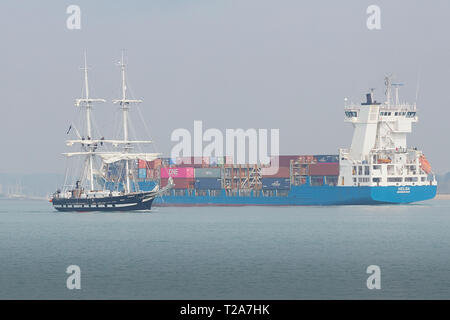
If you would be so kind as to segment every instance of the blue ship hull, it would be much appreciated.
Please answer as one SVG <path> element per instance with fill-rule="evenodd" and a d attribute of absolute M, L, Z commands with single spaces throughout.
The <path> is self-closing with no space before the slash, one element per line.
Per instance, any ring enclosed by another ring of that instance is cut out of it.
<path fill-rule="evenodd" d="M 155 199 L 154 206 L 241 206 L 248 205 L 255 206 L 259 205 L 268 206 L 285 206 L 308 205 L 364 205 L 387 204 L 396 204 L 409 203 L 427 200 L 434 198 L 436 194 L 436 186 L 432 185 L 425 186 L 403 186 L 355 187 L 333 186 L 292 186 L 287 196 L 263 196 L 260 190 L 258 196 L 255 191 L 249 196 L 227 196 L 224 189 L 218 196 L 178 196 L 174 195 L 162 196 Z"/>

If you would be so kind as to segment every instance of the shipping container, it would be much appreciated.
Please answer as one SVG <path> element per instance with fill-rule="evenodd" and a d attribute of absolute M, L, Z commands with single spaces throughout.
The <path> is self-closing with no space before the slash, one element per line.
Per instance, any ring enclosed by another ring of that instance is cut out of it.
<path fill-rule="evenodd" d="M 194 171 L 194 177 L 197 178 L 220 178 L 221 176 L 222 169 L 220 168 L 195 168 Z"/>
<path fill-rule="evenodd" d="M 167 178 L 171 177 L 176 178 L 194 178 L 194 168 L 192 167 L 170 167 L 168 168 L 161 168 L 160 171 L 160 177 L 163 178 Z"/>
<path fill-rule="evenodd" d="M 138 178 L 141 179 L 145 179 L 147 176 L 147 169 L 145 168 L 142 168 L 138 169 Z"/>
<path fill-rule="evenodd" d="M 178 166 L 184 165 L 191 166 L 192 164 L 192 157 L 177 157 L 176 164 Z"/>
<path fill-rule="evenodd" d="M 332 162 L 328 163 L 320 163 L 310 164 L 309 169 L 309 174 L 312 176 L 338 176 L 339 174 L 339 163 L 337 162 Z"/>
<path fill-rule="evenodd" d="M 295 155 L 281 155 L 277 157 L 271 157 L 271 165 L 277 165 L 280 167 L 289 167 L 290 165 L 290 161 L 295 159 L 299 157 Z"/>
<path fill-rule="evenodd" d="M 144 160 L 139 159 L 138 162 L 138 167 L 139 169 L 146 168 L 146 161 Z"/>
<path fill-rule="evenodd" d="M 155 173 L 160 172 L 156 169 L 147 169 L 147 176 L 146 178 L 150 180 L 154 179 L 158 179 L 159 178 L 157 174 Z"/>
<path fill-rule="evenodd" d="M 324 182 L 324 177 L 322 176 L 311 176 L 311 181 L 310 179 L 311 186 L 322 186 Z"/>
<path fill-rule="evenodd" d="M 314 156 L 318 164 L 319 163 L 326 163 L 335 162 L 339 162 L 339 156 L 337 155 L 316 155 Z"/>
<path fill-rule="evenodd" d="M 179 167 L 188 167 L 201 168 L 207 160 L 203 161 L 203 157 L 178 157 L 176 160 L 176 165 Z M 209 157 L 208 159 L 208 164 L 209 162 Z"/>
<path fill-rule="evenodd" d="M 157 181 L 141 181 L 143 182 L 138 182 L 139 190 L 144 191 L 152 191 L 155 187 L 157 185 Z"/>
<path fill-rule="evenodd" d="M 261 168 L 261 175 L 264 177 L 283 178 L 289 178 L 290 176 L 290 167 L 279 167 L 276 173 L 273 173 L 275 169 L 276 168 Z"/>
<path fill-rule="evenodd" d="M 325 184 L 331 186 L 336 186 L 338 183 L 338 176 L 325 176 L 324 181 Z"/>
<path fill-rule="evenodd" d="M 195 181 L 194 178 L 175 178 L 173 179 L 174 187 L 172 188 L 177 189 L 192 189 L 194 186 Z M 168 182 L 168 178 L 161 178 L 160 182 L 160 186 L 161 188 L 167 186 Z"/>
<path fill-rule="evenodd" d="M 162 163 L 161 159 L 156 159 L 152 161 L 147 161 L 146 164 L 146 168 L 152 169 L 156 169 L 160 167 L 161 167 L 161 161 Z"/>
<path fill-rule="evenodd" d="M 210 166 L 213 166 L 214 167 L 218 165 L 218 158 L 216 157 L 212 157 L 214 156 L 210 157 L 210 161 L 209 162 Z"/>
<path fill-rule="evenodd" d="M 195 189 L 203 190 L 210 189 L 221 189 L 222 187 L 222 182 L 220 178 L 196 178 L 195 181 Z"/>
<path fill-rule="evenodd" d="M 263 178 L 261 179 L 262 185 L 262 189 L 264 190 L 275 189 L 282 190 L 286 190 L 290 189 L 290 179 L 288 178 Z"/>

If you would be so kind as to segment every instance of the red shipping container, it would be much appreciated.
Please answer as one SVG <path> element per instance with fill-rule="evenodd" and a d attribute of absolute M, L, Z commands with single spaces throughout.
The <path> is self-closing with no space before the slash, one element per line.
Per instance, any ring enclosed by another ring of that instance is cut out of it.
<path fill-rule="evenodd" d="M 201 168 L 204 164 L 206 160 L 204 161 L 202 157 L 180 157 L 176 159 L 176 166 L 179 167 L 183 168 L 184 167 L 188 167 Z M 208 161 L 209 163 L 209 159 L 208 157 Z"/>
<path fill-rule="evenodd" d="M 147 163 L 147 167 L 151 169 L 156 169 L 160 167 L 161 167 L 162 161 L 161 159 L 156 159 L 152 161 L 148 161 Z"/>
<path fill-rule="evenodd" d="M 290 161 L 299 157 L 295 155 L 281 155 L 276 158 L 278 158 L 278 166 L 281 167 L 289 167 L 290 165 Z M 271 157 L 271 163 L 272 165 L 276 165 L 276 163 L 277 159 L 275 159 L 276 157 Z"/>
<path fill-rule="evenodd" d="M 146 161 L 144 160 L 139 159 L 138 162 L 138 168 L 141 169 L 146 168 Z"/>
<path fill-rule="evenodd" d="M 312 176 L 338 176 L 339 174 L 339 163 L 313 163 L 315 164 L 310 164 L 309 169 L 309 174 Z"/>
<path fill-rule="evenodd" d="M 193 178 L 174 178 L 173 181 L 174 185 L 175 184 L 173 188 L 176 189 L 188 189 L 193 188 L 193 187 L 195 183 L 195 179 Z M 161 178 L 160 186 L 161 188 L 167 186 L 168 182 L 168 178 Z"/>
<path fill-rule="evenodd" d="M 289 178 L 290 176 L 290 167 L 279 167 L 278 170 L 278 172 L 274 174 L 270 174 L 276 169 L 274 168 L 263 168 L 261 169 L 261 173 L 263 177 L 284 178 Z"/>

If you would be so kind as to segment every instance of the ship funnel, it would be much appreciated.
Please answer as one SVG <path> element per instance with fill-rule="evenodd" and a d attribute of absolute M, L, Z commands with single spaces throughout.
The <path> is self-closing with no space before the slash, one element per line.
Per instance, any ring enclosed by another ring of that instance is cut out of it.
<path fill-rule="evenodd" d="M 376 105 L 380 103 L 377 103 L 373 98 L 373 89 L 371 89 L 371 92 L 367 93 L 366 96 L 366 102 L 360 103 L 363 105 Z"/>

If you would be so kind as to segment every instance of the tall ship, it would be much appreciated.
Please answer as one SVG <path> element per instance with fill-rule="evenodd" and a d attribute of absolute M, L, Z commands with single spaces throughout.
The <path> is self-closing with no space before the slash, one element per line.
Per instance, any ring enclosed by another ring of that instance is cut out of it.
<path fill-rule="evenodd" d="M 386 99 L 383 104 L 374 100 L 372 91 L 366 95 L 366 101 L 360 104 L 344 104 L 344 121 L 351 124 L 354 129 L 353 138 L 349 148 L 342 148 L 334 155 L 299 155 L 279 156 L 274 163 L 278 163 L 278 169 L 275 173 L 265 165 L 251 164 L 236 164 L 226 157 L 215 157 L 161 158 L 150 161 L 138 161 L 135 168 L 141 188 L 149 190 L 155 186 L 165 187 L 173 180 L 174 185 L 172 189 L 164 191 L 155 201 L 155 205 L 164 206 L 220 206 L 263 205 L 285 206 L 300 205 L 352 205 L 403 204 L 432 199 L 436 196 L 437 182 L 429 162 L 422 151 L 414 147 L 407 147 L 407 136 L 412 130 L 412 125 L 418 121 L 418 114 L 416 104 L 401 103 L 399 99 L 399 84 L 393 84 L 390 77 L 385 77 Z"/>
<path fill-rule="evenodd" d="M 154 200 L 161 192 L 165 192 L 172 187 L 170 182 L 161 190 L 157 184 L 152 189 L 140 190 L 133 167 L 138 160 L 148 162 L 158 158 L 160 154 L 156 153 L 134 152 L 135 145 L 148 144 L 152 142 L 148 140 L 131 140 L 129 136 L 129 110 L 133 104 L 141 103 L 143 100 L 127 99 L 126 68 L 122 52 L 122 58 L 120 63 L 122 84 L 121 85 L 122 93 L 121 98 L 111 101 L 119 105 L 122 112 L 122 139 L 109 140 L 102 137 L 94 137 L 92 114 L 93 104 L 99 102 L 106 102 L 105 99 L 92 98 L 89 94 L 88 71 L 85 53 L 84 66 L 84 97 L 75 100 L 75 106 L 84 110 L 85 132 L 81 133 L 75 128 L 77 138 L 73 140 L 67 140 L 66 144 L 70 146 L 77 145 L 81 147 L 80 151 L 63 154 L 68 157 L 78 157 L 81 161 L 81 169 L 75 177 L 66 177 L 66 181 L 62 189 L 55 191 L 50 200 L 57 211 L 115 211 L 150 210 Z M 115 180 L 106 181 L 103 172 L 110 166 L 117 169 Z M 108 144 L 111 150 L 105 149 Z M 120 189 L 113 185 L 121 185 Z M 72 129 L 72 124 L 68 132 Z"/>

